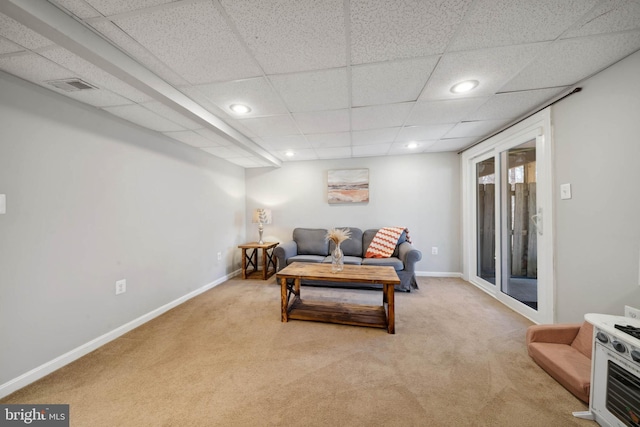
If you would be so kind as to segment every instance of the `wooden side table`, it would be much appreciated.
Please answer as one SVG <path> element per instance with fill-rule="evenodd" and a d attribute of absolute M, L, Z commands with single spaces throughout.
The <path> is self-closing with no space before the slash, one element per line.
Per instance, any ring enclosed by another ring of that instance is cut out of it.
<path fill-rule="evenodd" d="M 245 279 L 261 275 L 262 280 L 265 280 L 272 276 L 276 271 L 276 261 L 273 249 L 280 243 L 276 242 L 266 242 L 262 244 L 255 242 L 244 244 L 237 247 L 242 249 L 242 278 Z M 262 270 L 258 272 L 258 250 L 262 249 Z M 252 268 L 251 271 L 247 269 Z"/>

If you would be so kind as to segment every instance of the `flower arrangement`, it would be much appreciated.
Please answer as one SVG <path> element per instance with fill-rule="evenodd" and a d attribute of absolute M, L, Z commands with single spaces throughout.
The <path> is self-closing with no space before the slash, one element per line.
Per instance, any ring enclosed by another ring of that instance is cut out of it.
<path fill-rule="evenodd" d="M 331 228 L 327 233 L 325 237 L 326 241 L 331 240 L 334 244 L 339 245 L 344 241 L 349 239 L 351 236 L 351 231 L 348 229 L 341 229 Z"/>

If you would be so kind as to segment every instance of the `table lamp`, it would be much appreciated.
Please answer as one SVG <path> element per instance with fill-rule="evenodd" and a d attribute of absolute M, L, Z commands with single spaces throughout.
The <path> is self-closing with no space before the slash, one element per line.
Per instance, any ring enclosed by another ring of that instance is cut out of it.
<path fill-rule="evenodd" d="M 264 244 L 263 237 L 263 224 L 270 224 L 272 220 L 271 210 L 269 209 L 259 208 L 254 211 L 253 216 L 252 223 L 257 223 L 259 224 L 258 228 L 259 232 L 259 239 L 258 244 Z"/>

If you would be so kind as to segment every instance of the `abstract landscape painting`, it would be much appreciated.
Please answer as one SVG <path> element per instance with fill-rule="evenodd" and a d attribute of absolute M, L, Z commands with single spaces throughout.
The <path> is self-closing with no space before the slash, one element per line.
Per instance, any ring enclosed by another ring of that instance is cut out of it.
<path fill-rule="evenodd" d="M 343 170 L 328 170 L 328 201 L 330 204 L 345 203 L 360 203 L 369 201 L 369 169 L 347 169 Z"/>

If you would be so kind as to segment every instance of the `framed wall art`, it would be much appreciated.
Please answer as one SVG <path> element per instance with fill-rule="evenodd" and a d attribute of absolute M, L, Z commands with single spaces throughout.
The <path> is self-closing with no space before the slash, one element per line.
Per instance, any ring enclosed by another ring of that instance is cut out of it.
<path fill-rule="evenodd" d="M 369 169 L 341 169 L 339 170 L 328 170 L 327 179 L 328 204 L 351 203 L 361 203 L 369 201 Z"/>

